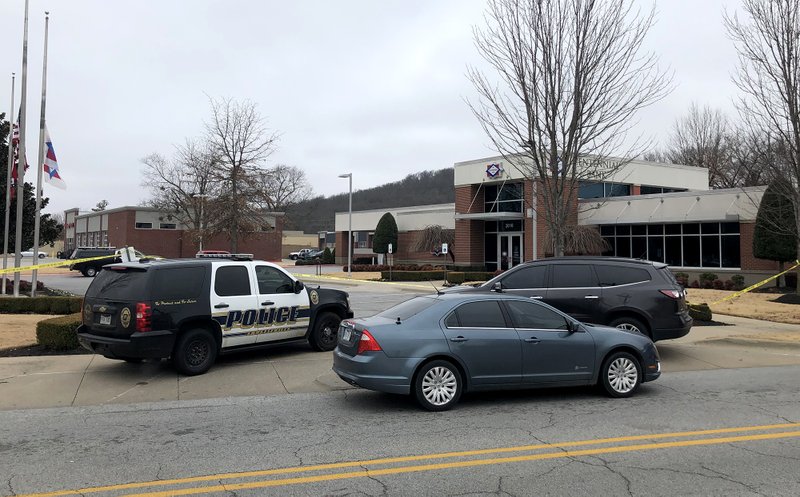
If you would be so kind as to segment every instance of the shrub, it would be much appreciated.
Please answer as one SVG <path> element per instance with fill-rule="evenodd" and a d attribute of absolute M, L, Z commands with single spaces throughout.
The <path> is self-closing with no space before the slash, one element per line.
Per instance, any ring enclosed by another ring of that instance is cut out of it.
<path fill-rule="evenodd" d="M 440 280 L 444 280 L 444 271 L 435 270 L 433 271 L 404 271 L 392 271 L 392 280 L 397 281 L 419 281 Z M 389 280 L 389 271 L 381 271 L 382 279 Z"/>
<path fill-rule="evenodd" d="M 676 281 L 682 286 L 687 287 L 689 283 L 689 277 L 688 273 L 683 272 L 679 272 L 675 274 Z"/>
<path fill-rule="evenodd" d="M 78 348 L 79 344 L 77 338 L 76 329 L 81 323 L 81 312 L 48 319 L 41 321 L 37 324 L 36 330 L 37 342 L 44 347 L 55 350 L 65 350 Z"/>
<path fill-rule="evenodd" d="M 701 287 L 706 289 L 710 289 L 714 287 L 714 281 L 718 279 L 717 275 L 713 273 L 708 272 L 704 272 L 699 275 L 699 282 Z"/>
<path fill-rule="evenodd" d="M 698 280 L 693 280 L 690 285 L 691 288 L 696 288 L 694 289 L 700 288 L 700 286 L 698 282 Z"/>
<path fill-rule="evenodd" d="M 334 262 L 334 257 L 331 251 L 328 247 L 326 247 L 323 252 L 322 259 L 322 263 L 325 264 L 333 264 Z"/>
<path fill-rule="evenodd" d="M 25 292 L 29 293 L 31 289 L 31 282 L 26 280 L 20 280 L 19 286 L 20 292 Z M 13 277 L 6 280 L 6 294 L 12 294 L 14 282 Z M 42 281 L 37 281 L 37 291 L 43 291 L 45 287 Z"/>
<path fill-rule="evenodd" d="M 734 290 L 736 285 L 735 284 L 731 279 L 729 279 L 724 281 L 724 289 L 727 290 Z"/>
<path fill-rule="evenodd" d="M 719 279 L 715 279 L 714 281 L 713 279 L 713 288 L 719 290 L 725 289 L 724 288 L 724 283 L 723 281 Z"/>
<path fill-rule="evenodd" d="M 492 272 L 480 271 L 471 271 L 469 272 L 465 272 L 465 281 L 487 281 L 491 279 L 496 275 Z"/>
<path fill-rule="evenodd" d="M 740 290 L 744 288 L 744 276 L 738 274 L 736 275 L 731 276 L 731 281 L 735 290 Z"/>
<path fill-rule="evenodd" d="M 712 321 L 713 317 L 712 312 L 709 306 L 705 302 L 700 304 L 688 304 L 688 308 L 690 316 L 695 320 L 704 321 Z"/>
<path fill-rule="evenodd" d="M 82 298 L 78 297 L 38 296 L 31 298 L 0 297 L 0 313 L 12 314 L 27 313 L 50 314 L 67 314 L 81 311 Z"/>
<path fill-rule="evenodd" d="M 452 284 L 462 284 L 465 280 L 465 272 L 449 271 L 447 274 L 447 281 Z"/>

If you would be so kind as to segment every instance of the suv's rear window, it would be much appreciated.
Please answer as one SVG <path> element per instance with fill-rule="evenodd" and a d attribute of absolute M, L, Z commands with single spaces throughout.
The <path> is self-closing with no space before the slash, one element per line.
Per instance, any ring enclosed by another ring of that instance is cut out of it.
<path fill-rule="evenodd" d="M 115 270 L 107 269 L 99 272 L 90 285 L 86 292 L 86 297 L 91 298 L 100 298 L 108 300 L 118 300 L 129 301 L 146 299 L 146 286 L 148 278 L 146 271 L 129 269 L 123 270 Z"/>
<path fill-rule="evenodd" d="M 167 268 L 152 270 L 153 275 L 153 300 L 173 300 L 180 299 L 195 298 L 199 296 L 202 290 L 205 276 L 205 268 L 201 266 L 193 267 Z"/>
<path fill-rule="evenodd" d="M 615 286 L 650 281 L 650 274 L 646 269 L 629 267 L 614 265 L 597 265 L 595 268 L 598 278 L 600 286 Z"/>
<path fill-rule="evenodd" d="M 409 318 L 427 309 L 436 303 L 436 299 L 425 297 L 415 297 L 383 311 L 375 316 L 393 319 L 399 318 L 401 321 Z"/>

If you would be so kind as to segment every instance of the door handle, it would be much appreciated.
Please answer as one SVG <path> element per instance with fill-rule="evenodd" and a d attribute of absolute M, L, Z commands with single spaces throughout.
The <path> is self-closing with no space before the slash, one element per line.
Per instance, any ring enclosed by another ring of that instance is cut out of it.
<path fill-rule="evenodd" d="M 263 306 L 275 305 L 274 304 L 274 302 L 272 301 L 265 301 L 260 304 Z"/>
<path fill-rule="evenodd" d="M 459 336 L 457 337 L 450 338 L 450 341 L 455 342 L 465 342 L 469 339 L 462 336 Z"/>
<path fill-rule="evenodd" d="M 532 296 L 529 298 L 534 299 L 538 300 L 543 299 L 543 296 L 538 296 L 538 295 L 536 296 Z"/>
<path fill-rule="evenodd" d="M 596 295 L 588 295 L 583 298 L 587 299 L 599 299 L 600 297 Z"/>
<path fill-rule="evenodd" d="M 229 306 L 229 305 L 225 303 L 221 303 L 216 305 L 213 307 L 218 309 L 222 308 L 228 308 Z"/>
<path fill-rule="evenodd" d="M 530 337 L 523 340 L 527 343 L 531 343 L 536 344 L 540 343 L 541 340 L 536 337 Z"/>

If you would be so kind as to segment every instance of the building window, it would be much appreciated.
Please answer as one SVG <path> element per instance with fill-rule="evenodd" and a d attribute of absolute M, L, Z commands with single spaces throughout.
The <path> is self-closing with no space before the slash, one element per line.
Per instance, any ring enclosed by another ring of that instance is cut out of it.
<path fill-rule="evenodd" d="M 105 232 L 102 232 L 102 245 L 104 246 L 108 246 L 108 235 L 107 231 L 103 231 Z"/>
<path fill-rule="evenodd" d="M 353 248 L 369 248 L 369 232 L 353 232 Z"/>
<path fill-rule="evenodd" d="M 600 227 L 601 236 L 608 242 L 611 248 L 604 255 L 643 259 L 665 263 L 673 267 L 706 268 L 739 268 L 741 263 L 739 223 L 713 223 L 689 223 L 634 225 L 608 225 Z"/>
<path fill-rule="evenodd" d="M 484 199 L 485 203 L 484 212 L 523 212 L 523 183 L 509 183 L 501 185 L 491 185 L 485 187 Z"/>
<path fill-rule="evenodd" d="M 160 223 L 159 227 L 161 228 L 159 229 L 169 229 L 173 230 L 177 229 L 177 227 L 175 223 Z"/>
<path fill-rule="evenodd" d="M 679 188 L 672 188 L 655 186 L 645 185 L 640 186 L 640 195 L 654 194 L 658 194 L 689 191 L 687 189 Z"/>
<path fill-rule="evenodd" d="M 579 199 L 585 199 L 609 197 L 624 196 L 630 195 L 630 185 L 628 184 L 601 182 L 581 181 L 579 184 L 579 188 L 578 195 Z"/>
<path fill-rule="evenodd" d="M 154 227 L 153 226 L 152 222 L 136 222 L 135 224 L 135 228 L 138 229 L 151 229 Z"/>

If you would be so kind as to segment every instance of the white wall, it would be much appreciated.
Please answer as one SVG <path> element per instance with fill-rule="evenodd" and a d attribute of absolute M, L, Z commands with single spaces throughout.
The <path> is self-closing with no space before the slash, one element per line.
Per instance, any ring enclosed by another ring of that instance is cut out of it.
<path fill-rule="evenodd" d="M 437 224 L 449 229 L 454 229 L 455 225 L 454 215 L 455 209 L 455 204 L 437 204 L 389 209 L 380 209 L 361 211 L 353 211 L 352 226 L 352 231 L 374 231 L 381 217 L 388 212 L 393 215 L 398 226 L 398 231 L 403 232 L 419 230 L 429 225 Z M 335 213 L 335 232 L 348 231 L 348 211 Z"/>

